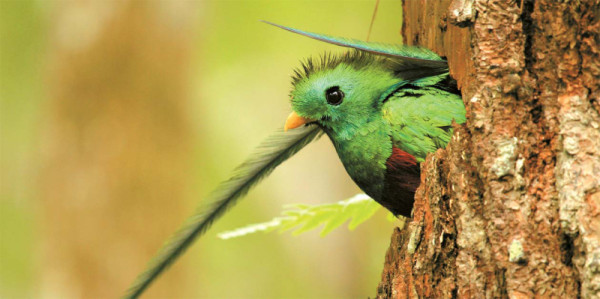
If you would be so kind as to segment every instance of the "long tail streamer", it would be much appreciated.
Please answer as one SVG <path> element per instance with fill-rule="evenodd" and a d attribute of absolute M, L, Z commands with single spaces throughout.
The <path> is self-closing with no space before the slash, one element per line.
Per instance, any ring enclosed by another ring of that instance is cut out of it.
<path fill-rule="evenodd" d="M 390 57 L 409 65 L 413 65 L 424 68 L 446 72 L 448 68 L 448 63 L 430 50 L 425 48 L 412 46 L 394 45 L 381 43 L 367 42 L 349 38 L 337 37 L 305 31 L 277 24 L 263 20 L 264 23 L 298 34 L 320 41 L 344 47 L 352 48 L 357 50 L 379 55 Z"/>
<path fill-rule="evenodd" d="M 145 271 L 140 274 L 125 294 L 124 298 L 138 298 L 160 274 L 167 268 L 199 237 L 208 230 L 215 221 L 219 218 L 257 183 L 273 171 L 276 167 L 296 153 L 309 143 L 320 136 L 322 132 L 316 125 L 303 128 L 299 128 L 285 133 L 280 130 L 265 140 L 251 156 L 235 170 L 233 176 L 228 180 L 220 184 L 198 209 L 196 213 L 187 219 L 182 228 L 169 239 L 150 262 Z"/>

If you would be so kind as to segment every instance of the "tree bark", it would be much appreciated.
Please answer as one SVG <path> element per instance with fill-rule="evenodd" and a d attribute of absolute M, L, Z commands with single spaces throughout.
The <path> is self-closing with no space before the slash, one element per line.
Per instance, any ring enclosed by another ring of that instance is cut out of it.
<path fill-rule="evenodd" d="M 600 298 L 600 0 L 580 1 L 529 0 L 517 1 L 491 0 L 404 1 L 404 39 L 407 44 L 425 46 L 448 58 L 451 75 L 459 82 L 467 112 L 467 123 L 455 126 L 455 132 L 449 146 L 430 155 L 422 166 L 421 185 L 417 191 L 412 219 L 404 229 L 395 231 L 386 256 L 382 280 L 377 290 L 377 298 L 483 298 L 511 297 Z"/>

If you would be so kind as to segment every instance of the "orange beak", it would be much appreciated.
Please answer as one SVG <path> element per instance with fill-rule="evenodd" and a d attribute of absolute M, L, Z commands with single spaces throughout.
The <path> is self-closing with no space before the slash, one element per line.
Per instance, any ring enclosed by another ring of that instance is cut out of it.
<path fill-rule="evenodd" d="M 299 116 L 296 112 L 292 112 L 288 117 L 284 126 L 284 131 L 285 131 L 299 127 L 312 121 L 311 119 L 306 118 Z"/>

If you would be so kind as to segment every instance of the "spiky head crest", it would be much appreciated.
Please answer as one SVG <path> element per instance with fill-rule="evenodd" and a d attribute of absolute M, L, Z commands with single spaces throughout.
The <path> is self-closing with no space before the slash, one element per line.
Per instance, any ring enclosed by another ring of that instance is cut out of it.
<path fill-rule="evenodd" d="M 293 79 L 293 89 L 291 93 L 293 110 L 299 115 L 313 120 L 327 131 L 330 129 L 336 131 L 358 126 L 362 123 L 367 122 L 370 117 L 374 117 L 380 108 L 380 98 L 390 87 L 402 80 L 394 75 L 394 71 L 389 66 L 390 62 L 387 58 L 359 51 L 351 51 L 341 55 L 326 54 L 319 57 L 306 60 L 300 68 L 296 70 Z"/>
<path fill-rule="evenodd" d="M 363 51 L 354 50 L 339 54 L 333 54 L 330 52 L 326 52 L 319 56 L 315 57 L 310 57 L 301 62 L 301 67 L 294 69 L 294 74 L 292 77 L 292 85 L 294 86 L 301 81 L 309 78 L 313 74 L 328 69 L 333 69 L 341 64 L 345 64 L 350 65 L 357 69 L 361 69 L 369 65 L 378 64 L 383 64 L 388 60 L 384 57 L 373 55 Z"/>

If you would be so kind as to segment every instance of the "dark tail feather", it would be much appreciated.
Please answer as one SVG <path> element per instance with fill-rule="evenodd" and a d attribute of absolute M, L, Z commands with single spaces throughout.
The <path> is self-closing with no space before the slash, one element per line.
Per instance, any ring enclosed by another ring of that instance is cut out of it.
<path fill-rule="evenodd" d="M 441 59 L 439 56 L 430 50 L 421 47 L 397 45 L 391 45 L 379 43 L 368 42 L 347 38 L 337 37 L 300 30 L 266 21 L 261 21 L 288 31 L 321 41 L 339 46 L 352 48 L 361 51 L 393 58 L 403 65 L 418 68 L 423 68 L 431 72 L 439 74 L 447 71 L 448 65 L 446 61 Z"/>
<path fill-rule="evenodd" d="M 168 267 L 200 236 L 221 216 L 257 183 L 269 174 L 280 164 L 292 156 L 318 136 L 320 136 L 321 130 L 315 126 L 300 128 L 288 132 L 278 131 L 263 142 L 249 158 L 235 170 L 234 175 L 228 180 L 220 184 L 217 188 L 193 216 L 189 217 L 181 229 L 170 238 L 150 262 L 146 270 L 140 274 L 125 294 L 124 298 L 136 298 Z"/>

